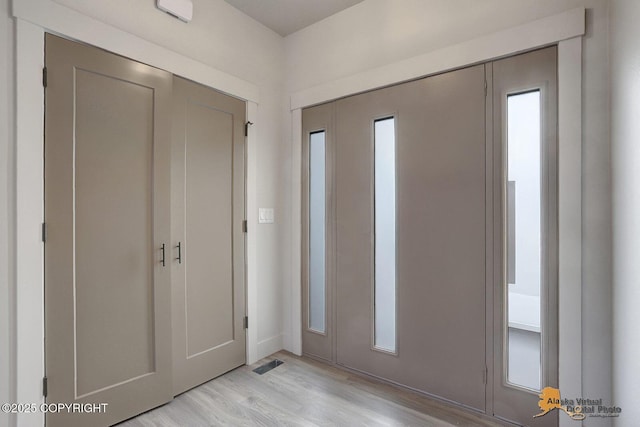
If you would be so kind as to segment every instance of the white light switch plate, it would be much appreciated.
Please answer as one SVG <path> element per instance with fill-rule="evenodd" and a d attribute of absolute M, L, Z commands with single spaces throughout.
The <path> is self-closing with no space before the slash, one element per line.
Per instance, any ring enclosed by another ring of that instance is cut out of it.
<path fill-rule="evenodd" d="M 259 223 L 262 224 L 269 224 L 274 223 L 274 209 L 272 208 L 259 208 Z"/>

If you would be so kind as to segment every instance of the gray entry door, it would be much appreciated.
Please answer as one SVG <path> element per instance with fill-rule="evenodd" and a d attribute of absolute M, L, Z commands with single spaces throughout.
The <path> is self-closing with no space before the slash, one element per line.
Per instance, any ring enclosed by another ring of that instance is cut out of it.
<path fill-rule="evenodd" d="M 173 268 L 172 300 L 174 396 L 245 363 L 245 330 L 243 326 L 245 311 L 245 238 L 242 228 L 245 212 L 245 138 L 243 130 L 246 114 L 245 102 L 203 86 L 174 76 L 172 166 L 172 211 L 173 237 L 171 261 Z"/>
<path fill-rule="evenodd" d="M 45 217 L 48 232 L 45 247 L 45 302 L 47 401 L 53 403 L 108 403 L 105 412 L 88 414 L 48 413 L 45 419 L 49 427 L 108 426 L 171 400 L 170 270 L 169 266 L 170 158 L 170 128 L 168 119 L 171 103 L 171 74 L 100 50 L 46 35 L 46 64 L 47 68 L 45 148 Z"/>
<path fill-rule="evenodd" d="M 482 411 L 485 407 L 486 354 L 485 349 L 486 280 L 485 125 L 485 67 L 480 65 L 343 99 L 336 102 L 336 245 L 337 363 L 397 383 Z M 388 249 L 388 244 L 376 244 L 376 215 L 390 206 L 376 206 L 376 137 L 377 121 L 393 118 L 395 132 L 395 184 L 395 223 L 395 326 L 392 314 L 386 318 L 394 330 L 381 347 L 376 333 L 385 329 L 375 318 L 375 307 L 394 299 L 393 291 L 377 301 L 375 288 L 383 281 L 376 277 L 376 251 Z"/>

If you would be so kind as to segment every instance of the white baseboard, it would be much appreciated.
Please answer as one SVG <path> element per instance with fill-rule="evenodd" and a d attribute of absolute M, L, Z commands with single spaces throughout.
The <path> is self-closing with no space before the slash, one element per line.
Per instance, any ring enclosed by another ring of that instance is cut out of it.
<path fill-rule="evenodd" d="M 281 350 L 285 347 L 283 345 L 284 337 L 283 333 L 278 335 L 274 336 L 258 342 L 257 349 L 257 360 L 261 359 Z"/>

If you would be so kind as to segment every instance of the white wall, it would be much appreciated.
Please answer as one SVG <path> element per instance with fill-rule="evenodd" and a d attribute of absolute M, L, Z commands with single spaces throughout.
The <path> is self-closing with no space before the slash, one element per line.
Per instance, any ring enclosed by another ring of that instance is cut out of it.
<path fill-rule="evenodd" d="M 574 326 L 576 334 L 581 334 L 583 341 L 582 367 L 584 396 L 602 397 L 605 402 L 611 400 L 611 221 L 610 179 L 608 31 L 608 1 L 604 0 L 465 0 L 450 1 L 442 0 L 367 0 L 285 38 L 286 54 L 286 88 L 288 95 L 403 60 L 581 6 L 587 8 L 587 31 L 583 45 L 583 140 L 582 151 L 583 191 L 582 198 L 583 240 L 582 302 L 583 324 Z M 290 322 L 284 326 L 286 331 L 295 331 L 295 316 L 284 316 Z M 585 425 L 607 425 L 609 421 L 592 418 L 585 421 Z M 293 276 L 288 298 L 292 298 L 300 280 Z M 290 345 L 294 340 L 288 339 L 285 344 Z M 293 144 L 290 152 L 297 153 Z M 296 124 L 289 121 L 288 128 Z"/>
<path fill-rule="evenodd" d="M 613 0 L 611 10 L 611 71 L 612 91 L 611 95 L 613 178 L 613 275 L 614 279 L 613 318 L 614 326 L 613 349 L 614 402 L 623 409 L 622 415 L 615 425 L 624 426 L 637 425 L 640 418 L 640 407 L 637 402 L 640 395 L 640 294 L 640 265 L 638 261 L 640 252 L 640 125 L 640 44 L 640 28 L 637 24 L 637 19 L 640 15 L 640 3 L 636 0 Z"/>
<path fill-rule="evenodd" d="M 12 208 L 13 204 L 13 160 L 15 152 L 13 147 L 14 131 L 14 74 L 13 69 L 14 57 L 13 52 L 14 30 L 13 22 L 10 17 L 8 0 L 0 0 L 0 403 L 9 402 L 14 399 L 13 388 L 15 380 L 13 336 L 10 332 L 14 327 L 14 314 L 13 310 L 14 290 L 12 283 L 13 271 L 11 249 L 14 241 L 13 236 L 14 225 Z M 5 426 L 10 425 L 10 415 L 0 412 L 0 425 Z"/>

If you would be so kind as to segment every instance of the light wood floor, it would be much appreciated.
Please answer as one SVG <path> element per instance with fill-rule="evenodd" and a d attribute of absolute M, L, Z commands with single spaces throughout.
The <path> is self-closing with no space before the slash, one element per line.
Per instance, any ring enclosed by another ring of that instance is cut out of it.
<path fill-rule="evenodd" d="M 241 367 L 178 396 L 171 402 L 118 425 L 118 427 L 189 427 L 222 426 L 426 426 L 432 427 L 467 426 L 495 426 L 499 425 L 439 402 L 431 400 L 415 393 L 385 384 L 285 352 L 279 352 L 250 366 Z M 285 363 L 261 376 L 251 370 L 275 358 L 281 359 Z"/>

